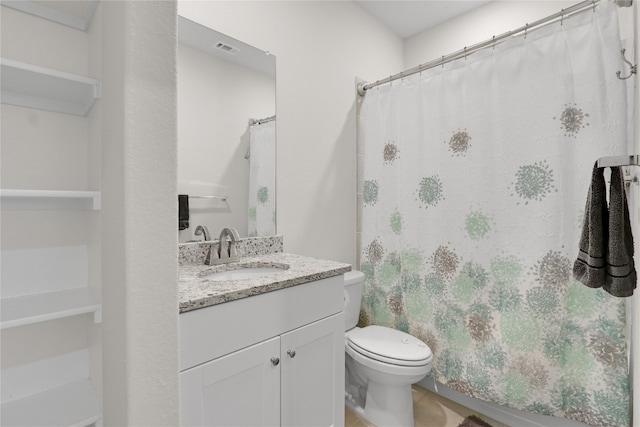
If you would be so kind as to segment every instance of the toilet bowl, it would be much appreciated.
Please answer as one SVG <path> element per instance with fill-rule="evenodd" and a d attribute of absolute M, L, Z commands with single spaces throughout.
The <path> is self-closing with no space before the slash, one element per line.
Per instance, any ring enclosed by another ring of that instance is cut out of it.
<path fill-rule="evenodd" d="M 406 333 L 386 327 L 374 325 L 363 328 L 356 327 L 359 315 L 364 274 L 358 271 L 351 271 L 345 275 L 345 319 L 346 384 L 345 403 L 355 412 L 377 426 L 414 427 L 411 385 L 419 381 L 427 375 L 431 368 L 432 354 L 428 346 L 420 340 Z"/>

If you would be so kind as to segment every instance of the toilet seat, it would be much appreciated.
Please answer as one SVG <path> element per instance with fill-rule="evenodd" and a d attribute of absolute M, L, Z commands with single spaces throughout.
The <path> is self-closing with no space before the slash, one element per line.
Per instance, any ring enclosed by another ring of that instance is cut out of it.
<path fill-rule="evenodd" d="M 385 327 L 375 325 L 351 331 L 347 336 L 347 346 L 352 350 L 360 354 L 365 357 L 388 364 L 407 367 L 415 367 L 424 366 L 431 363 L 432 357 L 432 353 L 428 346 L 420 340 L 413 336 L 400 331 Z"/>

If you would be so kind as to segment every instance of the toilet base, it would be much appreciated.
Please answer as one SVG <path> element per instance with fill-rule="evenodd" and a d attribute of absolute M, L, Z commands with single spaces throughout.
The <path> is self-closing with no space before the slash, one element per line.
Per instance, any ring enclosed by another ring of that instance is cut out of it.
<path fill-rule="evenodd" d="M 364 409 L 360 406 L 348 395 L 346 395 L 345 398 L 345 404 L 347 408 L 348 408 L 354 413 L 360 417 L 366 419 L 365 412 L 364 414 Z M 371 420 L 366 420 L 369 421 Z"/>
<path fill-rule="evenodd" d="M 410 385 L 408 389 L 402 387 L 394 388 L 395 396 L 386 396 L 386 393 L 379 393 L 379 390 L 374 390 L 371 397 L 367 392 L 367 402 L 372 402 L 370 405 L 365 404 L 366 409 L 358 405 L 354 399 L 347 395 L 345 401 L 346 406 L 355 414 L 378 427 L 415 427 L 413 416 L 413 403 Z M 381 402 L 388 404 L 389 406 L 381 405 Z"/>
<path fill-rule="evenodd" d="M 370 380 L 367 387 L 367 394 L 364 412 L 364 417 L 369 421 L 379 427 L 414 427 L 413 406 L 412 389 L 410 384 L 400 385 L 378 384 Z"/>

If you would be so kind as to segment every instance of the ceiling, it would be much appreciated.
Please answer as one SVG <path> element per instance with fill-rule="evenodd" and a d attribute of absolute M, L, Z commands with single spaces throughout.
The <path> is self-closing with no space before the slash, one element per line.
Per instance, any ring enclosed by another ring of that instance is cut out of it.
<path fill-rule="evenodd" d="M 491 0 L 355 0 L 355 2 L 375 17 L 386 26 L 403 38 L 407 38 L 485 4 Z"/>

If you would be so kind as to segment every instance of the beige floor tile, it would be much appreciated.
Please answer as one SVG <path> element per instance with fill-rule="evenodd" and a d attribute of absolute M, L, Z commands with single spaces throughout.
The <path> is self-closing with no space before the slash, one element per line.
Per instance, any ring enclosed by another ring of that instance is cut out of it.
<path fill-rule="evenodd" d="M 414 413 L 415 427 L 456 427 L 468 416 L 473 414 L 481 418 L 495 427 L 509 427 L 505 425 L 473 411 L 470 409 L 444 398 L 421 387 L 414 385 L 412 392 L 414 407 Z M 345 409 L 345 427 L 375 427 L 347 408 Z"/>
<path fill-rule="evenodd" d="M 372 424 L 371 424 L 365 420 L 361 420 L 353 427 L 377 427 Z"/>
<path fill-rule="evenodd" d="M 361 418 L 357 415 L 347 407 L 345 405 L 345 427 L 356 427 L 356 424 L 361 422 Z"/>
<path fill-rule="evenodd" d="M 412 390 L 412 395 L 414 404 L 418 401 L 425 395 L 426 391 L 426 390 L 420 387 L 413 387 Z"/>
<path fill-rule="evenodd" d="M 509 427 L 482 414 L 475 412 L 470 409 L 430 391 L 426 390 L 424 396 L 416 403 L 414 403 L 414 418 L 419 421 L 425 423 L 430 427 L 457 427 L 468 415 L 476 415 L 490 424 L 494 427 Z M 420 388 L 418 385 L 413 388 Z"/>
<path fill-rule="evenodd" d="M 430 427 L 456 427 L 464 418 L 463 416 L 436 402 L 430 402 L 426 405 L 424 399 L 419 402 L 423 404 L 414 407 L 414 419 L 419 422 L 427 425 Z"/>

